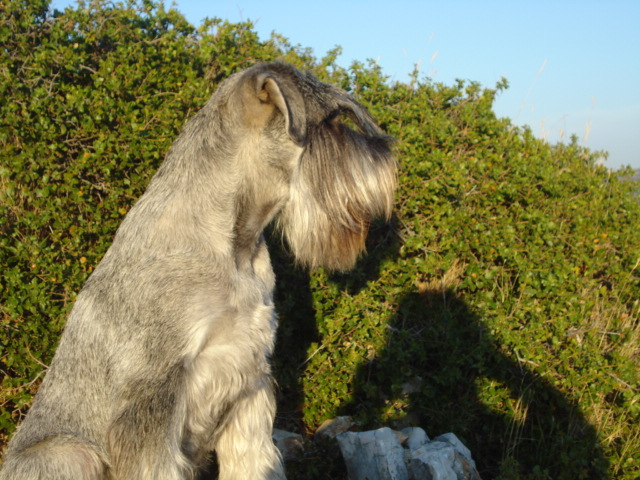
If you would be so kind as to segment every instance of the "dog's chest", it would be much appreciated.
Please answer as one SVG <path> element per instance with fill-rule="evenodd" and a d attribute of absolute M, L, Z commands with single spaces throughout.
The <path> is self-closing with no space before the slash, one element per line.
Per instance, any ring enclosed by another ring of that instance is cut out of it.
<path fill-rule="evenodd" d="M 273 275 L 267 256 L 265 262 L 258 262 L 252 274 L 238 274 L 225 305 L 211 305 L 194 317 L 201 317 L 192 328 L 185 363 L 189 419 L 187 421 L 191 433 L 197 438 L 208 438 L 221 427 L 220 421 L 225 417 L 228 410 L 242 398 L 255 392 L 270 375 L 269 358 L 273 350 L 277 323 L 272 299 Z"/>

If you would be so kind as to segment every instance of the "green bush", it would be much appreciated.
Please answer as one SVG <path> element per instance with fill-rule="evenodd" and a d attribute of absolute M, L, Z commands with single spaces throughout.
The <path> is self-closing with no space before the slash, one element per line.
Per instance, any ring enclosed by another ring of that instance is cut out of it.
<path fill-rule="evenodd" d="M 409 84 L 390 82 L 375 64 L 354 63 L 347 71 L 334 64 L 339 48 L 318 61 L 310 50 L 292 46 L 280 35 L 261 43 L 249 22 L 235 25 L 215 18 L 195 29 L 181 14 L 151 0 L 117 4 L 98 1 L 50 14 L 46 0 L 9 0 L 0 12 L 0 266 L 0 329 L 0 447 L 25 413 L 51 358 L 74 297 L 108 247 L 119 222 L 144 189 L 181 126 L 204 103 L 219 82 L 233 72 L 260 61 L 284 59 L 354 93 L 397 141 L 400 170 L 396 214 L 390 225 L 374 225 L 368 243 L 368 253 L 351 273 L 338 275 L 320 269 L 309 274 L 295 268 L 276 240 L 270 243 L 279 280 L 276 297 L 281 323 L 274 362 L 280 395 L 278 425 L 310 433 L 325 419 L 344 413 L 355 416 L 363 428 L 417 424 L 433 435 L 453 431 L 470 447 L 485 478 L 521 479 L 636 478 L 640 473 L 640 391 L 638 369 L 640 338 L 640 207 L 631 185 L 595 163 L 599 155 L 576 145 L 550 145 L 492 113 L 493 99 L 508 85 L 503 80 L 492 91 L 474 83 L 436 84 L 415 75 Z M 311 443 L 303 460 L 288 466 L 291 479 L 347 478 L 334 446 Z"/>

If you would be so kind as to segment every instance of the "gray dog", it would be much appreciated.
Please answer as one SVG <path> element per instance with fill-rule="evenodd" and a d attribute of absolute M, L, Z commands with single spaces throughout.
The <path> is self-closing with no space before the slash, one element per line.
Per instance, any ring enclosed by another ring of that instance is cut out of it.
<path fill-rule="evenodd" d="M 298 262 L 306 266 L 345 270 L 351 268 L 362 250 L 371 218 L 390 216 L 396 183 L 396 163 L 390 148 L 391 139 L 383 134 L 367 111 L 344 92 L 282 63 L 254 66 L 227 79 L 197 115 L 188 122 L 145 192 L 123 221 L 108 252 L 80 292 L 51 365 L 28 414 L 9 445 L 0 479 L 5 480 L 50 479 L 173 480 L 194 478 L 206 462 L 208 452 L 216 450 L 220 479 L 284 479 L 283 467 L 271 437 L 275 405 L 269 361 L 277 323 L 271 296 L 275 281 L 262 231 L 272 220 L 281 230 Z"/>

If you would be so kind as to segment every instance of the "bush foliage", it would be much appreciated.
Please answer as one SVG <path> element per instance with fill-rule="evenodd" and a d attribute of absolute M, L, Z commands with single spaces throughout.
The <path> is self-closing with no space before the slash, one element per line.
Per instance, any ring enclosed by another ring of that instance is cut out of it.
<path fill-rule="evenodd" d="M 396 214 L 390 225 L 375 225 L 368 241 L 368 253 L 352 273 L 337 275 L 320 269 L 309 274 L 295 268 L 276 240 L 271 242 L 279 282 L 276 294 L 281 323 L 274 362 L 280 390 L 278 425 L 310 433 L 324 420 L 339 414 L 355 415 L 361 427 L 420 425 L 433 435 L 453 431 L 471 448 L 484 478 L 523 479 L 636 478 L 640 473 L 640 324 L 640 207 L 631 185 L 597 164 L 598 155 L 572 143 L 551 145 L 492 113 L 493 99 L 508 85 L 503 80 L 492 90 L 467 81 L 445 86 L 414 75 L 409 83 L 391 83 L 375 64 L 354 63 L 348 70 L 336 65 L 337 48 L 321 59 L 277 35 L 262 42 L 249 23 L 233 24 L 214 18 L 195 28 L 178 12 L 152 0 L 116 4 L 100 1 L 50 13 L 47 0 L 6 0 L 0 12 L 0 259 L 3 272 L 0 282 L 0 447 L 26 412 L 49 363 L 75 295 L 107 249 L 119 222 L 144 189 L 181 126 L 205 102 L 218 83 L 232 72 L 261 61 L 286 60 L 352 92 L 396 139 L 401 171 Z M 288 465 L 290 478 L 346 478 L 342 463 L 331 446 L 311 444 L 301 462 Z"/>

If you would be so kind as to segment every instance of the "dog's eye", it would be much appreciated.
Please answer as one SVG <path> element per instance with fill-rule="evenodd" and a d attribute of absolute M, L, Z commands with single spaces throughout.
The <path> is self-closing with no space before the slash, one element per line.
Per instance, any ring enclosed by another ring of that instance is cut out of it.
<path fill-rule="evenodd" d="M 353 130 L 360 131 L 361 130 L 357 123 L 353 119 L 353 112 L 350 110 L 341 108 L 334 111 L 327 117 L 325 121 L 332 124 L 341 124 Z"/>
<path fill-rule="evenodd" d="M 335 121 L 343 114 L 343 110 L 341 109 L 337 109 L 333 111 L 325 118 L 325 122 L 330 123 L 334 122 Z"/>

